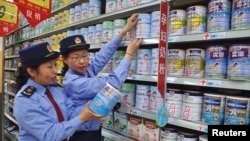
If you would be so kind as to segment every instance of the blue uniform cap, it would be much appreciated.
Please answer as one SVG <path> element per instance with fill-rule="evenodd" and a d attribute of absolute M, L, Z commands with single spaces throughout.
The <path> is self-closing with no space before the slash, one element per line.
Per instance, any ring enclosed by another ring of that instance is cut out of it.
<path fill-rule="evenodd" d="M 73 35 L 75 36 L 70 36 L 65 38 L 60 41 L 60 53 L 63 55 L 72 51 L 81 50 L 87 49 L 87 51 L 90 47 L 90 45 L 86 43 L 86 42 L 83 36 L 81 35 Z"/>
<path fill-rule="evenodd" d="M 19 55 L 21 59 L 22 66 L 26 68 L 41 64 L 42 63 L 58 58 L 60 54 L 58 53 L 60 52 L 53 51 L 51 46 L 50 46 L 48 42 L 44 42 L 42 43 L 36 44 L 26 48 L 22 49 L 19 51 Z"/>

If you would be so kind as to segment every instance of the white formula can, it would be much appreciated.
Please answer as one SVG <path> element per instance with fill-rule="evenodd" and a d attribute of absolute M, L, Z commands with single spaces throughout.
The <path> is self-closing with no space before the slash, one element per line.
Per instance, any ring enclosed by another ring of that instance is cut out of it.
<path fill-rule="evenodd" d="M 163 127 L 165 128 L 161 128 L 160 135 L 161 139 L 160 137 L 160 141 L 173 141 L 171 140 L 176 141 L 178 133 L 177 129 L 176 129 L 169 127 Z"/>
<path fill-rule="evenodd" d="M 194 5 L 196 6 L 192 6 L 188 7 L 187 12 L 187 23 L 186 34 L 201 33 L 202 33 L 206 32 L 207 22 L 206 23 L 207 15 L 207 8 L 204 6 L 198 5 Z"/>
<path fill-rule="evenodd" d="M 127 0 L 118 0 L 117 3 L 117 10 L 121 10 L 122 9 L 127 8 Z"/>
<path fill-rule="evenodd" d="M 199 77 L 197 78 L 204 77 L 205 69 L 205 51 L 204 49 L 196 48 L 190 48 L 186 50 L 185 68 L 185 76 L 194 77 Z"/>
<path fill-rule="evenodd" d="M 181 49 L 169 49 L 168 52 L 168 68 L 167 66 L 168 71 L 168 75 L 173 76 L 183 76 L 184 74 L 184 69 L 185 55 L 185 51 Z"/>
<path fill-rule="evenodd" d="M 182 101 L 170 100 L 166 99 L 165 104 L 165 106 L 168 110 L 170 118 L 171 117 L 181 117 L 182 107 Z"/>
<path fill-rule="evenodd" d="M 171 100 L 182 101 L 183 97 L 183 91 L 178 89 L 177 89 L 168 88 L 165 96 L 167 100 Z"/>
<path fill-rule="evenodd" d="M 197 141 L 198 139 L 198 135 L 194 133 L 185 131 L 178 131 L 177 140 L 178 141 Z"/>
<path fill-rule="evenodd" d="M 106 0 L 106 4 L 105 13 L 110 13 L 116 11 L 117 7 L 117 0 Z"/>
<path fill-rule="evenodd" d="M 169 18 L 169 26 L 168 28 L 170 37 L 172 35 L 184 35 L 186 32 L 186 24 L 187 20 L 186 15 L 186 11 L 181 9 L 178 9 L 170 11 Z"/>

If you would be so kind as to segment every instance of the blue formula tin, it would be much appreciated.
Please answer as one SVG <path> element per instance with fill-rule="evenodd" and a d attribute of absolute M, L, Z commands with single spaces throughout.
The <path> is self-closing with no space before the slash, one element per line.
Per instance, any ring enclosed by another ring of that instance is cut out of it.
<path fill-rule="evenodd" d="M 227 115 L 235 117 L 249 118 L 250 116 L 250 111 L 249 113 L 250 105 L 249 107 L 250 103 L 250 98 L 244 97 L 228 96 L 226 96 L 225 114 L 226 115 Z"/>
<path fill-rule="evenodd" d="M 203 104 L 203 110 L 204 112 L 217 113 L 224 114 L 225 110 L 225 103 L 226 97 L 225 95 L 215 94 L 208 93 L 204 93 Z"/>
<path fill-rule="evenodd" d="M 89 5 L 88 17 L 90 18 L 98 16 L 102 15 L 101 14 L 101 7 L 96 5 Z"/>
<path fill-rule="evenodd" d="M 248 80 L 250 77 L 250 53 L 249 55 L 250 49 L 250 45 L 248 44 L 240 44 L 238 45 L 231 45 L 229 49 L 228 61 L 227 78 L 231 80 Z"/>
<path fill-rule="evenodd" d="M 224 123 L 224 114 L 220 113 L 214 113 L 202 111 L 202 117 L 201 121 L 204 123 L 205 123 L 209 125 L 223 125 Z"/>
<path fill-rule="evenodd" d="M 160 18 L 161 14 L 160 11 L 153 11 L 151 14 L 151 23 L 154 22 L 160 22 Z"/>
<path fill-rule="evenodd" d="M 225 115 L 224 121 L 224 125 L 249 125 L 250 121 L 250 118 L 236 117 L 228 115 Z"/>
<path fill-rule="evenodd" d="M 212 13 L 214 14 L 209 14 L 207 20 L 207 31 L 210 32 L 226 31 L 230 29 L 230 22 L 231 20 L 230 15 L 232 14 L 222 13 Z"/>
<path fill-rule="evenodd" d="M 120 101 L 122 97 L 122 94 L 116 89 L 112 86 L 110 84 L 106 83 L 105 85 L 98 93 L 90 103 L 89 106 L 90 109 L 94 112 L 105 117 L 111 112 L 116 103 Z"/>
<path fill-rule="evenodd" d="M 227 47 L 223 46 L 211 46 L 206 49 L 206 59 L 205 72 L 205 77 L 210 78 L 221 79 L 225 79 L 227 74 L 227 65 L 228 51 Z"/>
<path fill-rule="evenodd" d="M 88 41 L 90 44 L 94 44 L 95 43 L 96 31 L 96 26 L 89 26 L 88 29 Z"/>
<path fill-rule="evenodd" d="M 138 16 L 138 24 L 150 24 L 151 22 L 151 14 L 145 13 L 139 13 Z"/>
<path fill-rule="evenodd" d="M 208 14 L 217 13 L 231 13 L 231 1 L 229 0 L 210 0 L 208 4 Z"/>
<path fill-rule="evenodd" d="M 231 24 L 231 28 L 232 30 L 245 29 L 249 29 L 250 27 L 250 8 L 245 8 L 247 9 L 242 9 L 234 11 L 232 14 Z"/>
<path fill-rule="evenodd" d="M 81 16 L 81 20 L 84 20 L 88 19 L 89 13 L 88 15 L 89 9 L 89 3 L 82 3 L 82 7 Z"/>

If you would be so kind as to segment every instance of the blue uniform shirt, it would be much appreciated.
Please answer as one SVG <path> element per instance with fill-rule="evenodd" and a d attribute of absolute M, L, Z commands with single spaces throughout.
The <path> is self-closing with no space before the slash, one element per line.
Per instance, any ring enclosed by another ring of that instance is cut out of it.
<path fill-rule="evenodd" d="M 45 93 L 46 88 L 30 79 L 28 79 L 27 83 L 20 89 L 15 97 L 14 102 L 14 116 L 18 122 L 19 128 L 18 140 L 21 141 L 61 141 L 66 138 L 72 135 L 78 129 L 81 124 L 81 122 L 78 116 L 83 107 L 79 107 L 76 109 L 72 101 L 66 97 L 64 90 L 58 86 L 48 86 L 48 88 L 51 92 L 56 102 L 60 108 L 64 117 L 64 122 L 59 123 L 56 112 L 53 106 L 47 97 Z M 35 87 L 36 90 L 34 92 L 31 96 L 27 96 L 21 93 L 29 86 Z"/>
<path fill-rule="evenodd" d="M 64 77 L 63 84 L 63 86 L 68 97 L 74 102 L 76 106 L 82 106 L 88 101 L 94 98 L 96 95 L 105 84 L 107 82 L 116 88 L 120 88 L 122 84 L 126 79 L 128 75 L 129 69 L 131 63 L 128 59 L 123 59 L 118 67 L 112 73 L 105 77 L 99 77 L 97 76 L 100 71 L 101 71 L 111 58 L 119 46 L 121 42 L 121 39 L 117 36 L 116 36 L 109 42 L 103 46 L 102 46 L 100 50 L 95 56 L 91 63 L 88 67 L 86 73 L 82 74 L 75 73 L 75 72 L 69 69 L 66 73 Z M 88 131 L 92 131 L 97 130 L 100 128 L 100 124 L 101 124 L 99 120 L 94 119 L 84 123 L 80 128 L 80 130 Z"/>

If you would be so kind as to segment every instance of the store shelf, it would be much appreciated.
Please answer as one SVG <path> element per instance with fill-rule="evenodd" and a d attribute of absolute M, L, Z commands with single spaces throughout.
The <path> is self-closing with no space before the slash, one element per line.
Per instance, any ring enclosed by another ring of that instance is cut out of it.
<path fill-rule="evenodd" d="M 11 96 L 15 97 L 15 93 L 8 91 L 4 90 L 6 91 L 4 91 L 6 95 L 7 94 Z"/>
<path fill-rule="evenodd" d="M 170 84 L 190 85 L 195 86 L 212 87 L 219 88 L 223 88 L 241 90 L 250 90 L 250 86 L 249 88 L 250 82 L 248 81 L 241 81 L 222 79 L 215 79 L 199 78 L 181 77 L 174 77 L 168 76 L 167 79 L 167 83 Z M 128 77 L 127 80 L 143 81 L 152 82 L 157 82 L 158 80 L 158 76 L 146 75 L 133 75 L 132 77 Z M 99 76 L 106 76 L 109 74 L 104 73 L 100 73 Z"/>
<path fill-rule="evenodd" d="M 104 128 L 102 128 L 102 136 L 107 137 L 109 139 L 116 141 L 136 141 L 134 140 L 133 140 L 123 136 L 124 135 L 120 135 L 112 131 L 108 130 Z"/>
<path fill-rule="evenodd" d="M 6 137 L 11 141 L 19 141 L 10 134 L 12 133 L 9 133 L 5 128 L 4 132 Z"/>
<path fill-rule="evenodd" d="M 5 56 L 5 59 L 11 59 L 19 57 L 19 55 L 8 55 L 10 56 Z"/>
<path fill-rule="evenodd" d="M 166 0 L 170 2 L 168 3 L 172 6 L 171 7 L 175 8 L 176 7 L 186 6 L 186 7 L 190 5 L 198 4 L 207 2 L 207 0 Z"/>
<path fill-rule="evenodd" d="M 142 41 L 142 45 L 147 45 L 158 44 L 159 42 L 159 38 L 151 38 L 147 39 L 143 39 Z M 92 44 L 90 45 L 90 49 L 99 49 L 106 43 L 103 43 L 99 44 Z M 122 41 L 120 45 L 121 46 L 129 46 L 127 45 L 131 42 L 129 41 Z"/>
<path fill-rule="evenodd" d="M 178 118 L 169 117 L 168 124 L 175 125 L 181 127 L 187 128 L 198 131 L 207 133 L 208 131 L 208 126 L 205 124 L 201 122 L 198 122 L 190 121 Z M 122 107 L 118 110 L 129 114 L 138 116 L 143 117 L 149 119 L 155 120 L 155 113 L 148 111 L 141 110 L 133 107 Z"/>
<path fill-rule="evenodd" d="M 7 102 L 5 102 L 5 105 L 13 109 L 13 105 Z"/>
<path fill-rule="evenodd" d="M 129 17 L 133 13 L 151 12 L 157 10 L 159 10 L 160 2 L 159 0 L 156 1 L 147 3 L 140 5 L 134 7 L 128 8 L 110 13 L 105 14 L 91 18 L 89 18 L 86 20 L 84 20 L 70 24 L 64 27 L 53 30 L 49 32 L 44 33 L 30 38 L 15 42 L 14 44 L 15 44 L 27 41 L 31 41 L 38 38 L 43 38 L 52 35 L 59 34 L 66 31 L 70 29 L 75 29 L 85 27 L 92 25 L 101 23 L 104 21 L 113 20 L 117 19 L 117 17 L 121 18 L 125 18 Z M 12 44 L 8 45 L 6 46 L 11 46 Z"/>
<path fill-rule="evenodd" d="M 168 42 L 171 43 L 180 43 L 187 42 L 204 41 L 216 40 L 231 39 L 248 38 L 249 38 L 250 29 L 247 29 L 243 30 L 234 30 L 222 32 L 214 32 L 208 33 L 210 32 L 205 33 L 193 34 L 189 34 L 177 36 L 169 36 L 168 38 Z"/>
<path fill-rule="evenodd" d="M 6 117 L 11 121 L 17 125 L 18 125 L 18 123 L 13 117 L 6 113 L 4 113 L 5 117 Z"/>
<path fill-rule="evenodd" d="M 17 68 L 4 68 L 5 71 L 17 71 Z"/>
<path fill-rule="evenodd" d="M 81 21 L 74 23 L 68 26 L 78 28 L 85 26 L 87 26 L 101 23 L 103 23 L 99 21 L 105 21 L 114 20 L 118 18 L 116 17 L 122 18 L 126 18 L 130 16 L 131 16 L 132 13 L 145 13 L 154 11 L 159 10 L 160 2 L 160 0 L 155 1 L 151 2 L 150 2 L 139 5 L 133 7 L 127 8 L 121 10 L 103 14 L 103 15 L 91 18 L 89 18 L 86 20 Z"/>
<path fill-rule="evenodd" d="M 53 16 L 65 10 L 69 9 L 69 7 L 73 5 L 79 1 L 80 0 L 75 0 L 73 1 L 68 3 L 63 6 L 52 11 L 50 16 L 52 17 Z M 21 26 L 15 30 L 9 33 L 8 35 L 9 35 L 15 32 L 16 31 L 20 30 L 21 29 L 28 26 L 30 24 L 28 23 L 26 24 Z"/>

